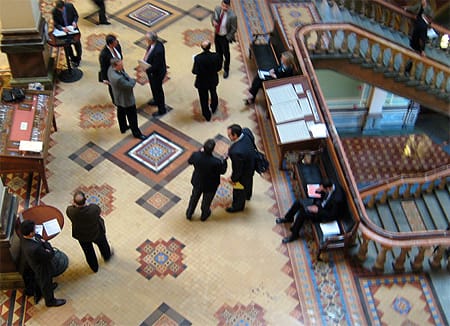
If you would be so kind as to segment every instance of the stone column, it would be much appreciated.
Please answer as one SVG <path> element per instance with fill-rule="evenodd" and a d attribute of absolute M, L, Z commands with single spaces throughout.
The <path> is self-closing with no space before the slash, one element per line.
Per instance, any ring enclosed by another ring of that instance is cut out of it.
<path fill-rule="evenodd" d="M 1 41 L 0 46 L 1 51 L 6 53 L 12 76 L 11 86 L 26 86 L 31 82 L 40 82 L 48 88 L 53 82 L 53 61 L 50 57 L 49 47 L 47 43 L 48 36 L 47 25 L 40 12 L 38 0 L 0 0 Z"/>
<path fill-rule="evenodd" d="M 379 132 L 380 128 L 380 124 L 382 117 L 382 112 L 385 101 L 387 96 L 387 92 L 381 89 L 373 87 L 369 102 L 369 107 L 365 123 L 363 127 L 363 134 L 368 134 L 375 133 Z"/>

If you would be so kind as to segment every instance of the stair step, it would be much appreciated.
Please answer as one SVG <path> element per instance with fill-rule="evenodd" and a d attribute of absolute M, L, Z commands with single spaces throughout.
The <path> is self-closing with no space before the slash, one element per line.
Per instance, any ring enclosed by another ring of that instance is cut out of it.
<path fill-rule="evenodd" d="M 437 229 L 432 218 L 423 199 L 418 197 L 415 201 L 417 208 L 419 211 L 422 217 L 422 219 L 427 230 L 433 230 Z"/>
<path fill-rule="evenodd" d="M 410 232 L 411 230 L 409 223 L 404 211 L 400 200 L 389 200 L 388 203 L 398 229 L 401 232 Z"/>
<path fill-rule="evenodd" d="M 384 229 L 388 231 L 394 232 L 398 232 L 399 231 L 396 224 L 391 211 L 389 205 L 383 204 L 377 204 L 376 207 L 382 223 Z"/>
<path fill-rule="evenodd" d="M 424 200 L 426 206 L 430 213 L 430 215 L 433 220 L 435 225 L 436 225 L 436 229 L 440 230 L 444 230 L 448 227 L 448 223 L 446 218 L 441 208 L 436 196 L 433 194 L 423 194 L 422 196 Z"/>
<path fill-rule="evenodd" d="M 438 188 L 435 192 L 436 197 L 441 207 L 442 211 L 446 218 L 448 224 L 449 222 L 450 224 L 450 194 L 448 190 L 444 189 L 440 190 Z"/>
<path fill-rule="evenodd" d="M 377 209 L 373 207 L 374 208 L 367 208 L 366 206 L 366 212 L 371 221 L 376 225 L 381 228 L 383 228 L 383 225 L 378 214 L 378 213 Z"/>

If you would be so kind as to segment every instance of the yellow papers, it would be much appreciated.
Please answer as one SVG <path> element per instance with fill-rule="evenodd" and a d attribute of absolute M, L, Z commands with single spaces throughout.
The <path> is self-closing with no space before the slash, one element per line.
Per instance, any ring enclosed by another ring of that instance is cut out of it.
<path fill-rule="evenodd" d="M 244 188 L 244 186 L 239 182 L 235 182 L 233 185 L 233 189 L 239 190 L 243 190 Z"/>

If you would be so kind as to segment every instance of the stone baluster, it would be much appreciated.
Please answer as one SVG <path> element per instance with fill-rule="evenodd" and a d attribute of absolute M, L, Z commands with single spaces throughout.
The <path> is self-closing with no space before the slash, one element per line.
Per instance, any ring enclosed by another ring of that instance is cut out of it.
<path fill-rule="evenodd" d="M 401 248 L 401 251 L 399 255 L 392 264 L 395 271 L 398 272 L 404 272 L 405 268 L 404 264 L 406 259 L 406 255 L 407 255 L 410 249 L 411 248 L 405 247 L 407 248 Z"/>
<path fill-rule="evenodd" d="M 384 271 L 384 266 L 386 261 L 386 257 L 387 251 L 391 249 L 392 248 L 388 247 L 382 245 L 381 248 L 381 249 L 378 255 L 373 268 L 376 271 L 380 271 L 380 272 Z"/>
<path fill-rule="evenodd" d="M 421 271 L 423 267 L 423 263 L 426 249 L 423 247 L 419 247 L 418 250 L 418 252 L 414 259 L 411 263 L 411 267 L 414 272 L 416 272 Z"/>
<path fill-rule="evenodd" d="M 437 269 L 441 268 L 441 262 L 445 249 L 443 246 L 438 246 L 435 250 L 433 254 L 429 259 L 429 263 L 431 268 L 433 269 Z"/>
<path fill-rule="evenodd" d="M 367 257 L 368 247 L 369 243 L 369 239 L 364 235 L 362 235 L 362 242 L 360 246 L 357 255 L 356 253 L 356 258 L 361 262 L 365 261 Z"/>

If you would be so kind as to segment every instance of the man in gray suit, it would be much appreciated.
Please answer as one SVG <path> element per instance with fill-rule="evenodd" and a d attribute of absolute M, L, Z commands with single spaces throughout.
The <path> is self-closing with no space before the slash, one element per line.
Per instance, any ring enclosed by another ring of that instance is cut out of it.
<path fill-rule="evenodd" d="M 136 83 L 136 80 L 130 77 L 124 70 L 123 65 L 123 61 L 114 57 L 111 61 L 111 65 L 108 70 L 108 79 L 111 85 L 114 98 L 114 102 L 117 107 L 117 117 L 121 133 L 125 133 L 127 129 L 131 129 L 133 136 L 140 139 L 147 139 L 141 132 L 138 126 L 136 107 L 133 89 Z"/>

